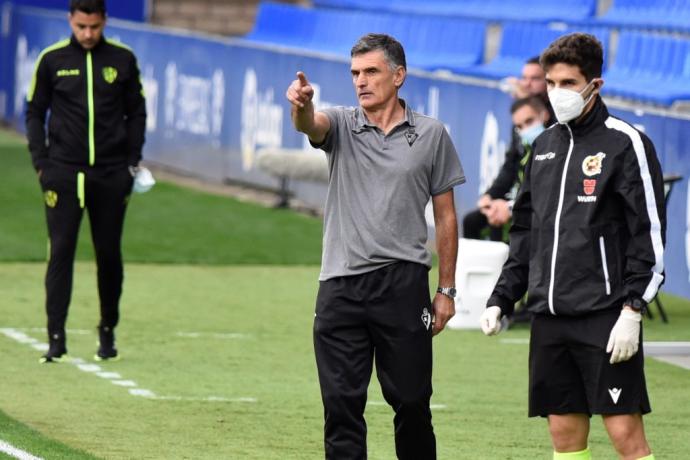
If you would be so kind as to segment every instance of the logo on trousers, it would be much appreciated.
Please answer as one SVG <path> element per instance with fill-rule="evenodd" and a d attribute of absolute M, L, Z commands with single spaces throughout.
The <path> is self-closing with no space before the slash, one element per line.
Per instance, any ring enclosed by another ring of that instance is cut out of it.
<path fill-rule="evenodd" d="M 423 323 L 426 329 L 429 330 L 432 320 L 431 314 L 427 308 L 424 308 L 421 317 Z"/>

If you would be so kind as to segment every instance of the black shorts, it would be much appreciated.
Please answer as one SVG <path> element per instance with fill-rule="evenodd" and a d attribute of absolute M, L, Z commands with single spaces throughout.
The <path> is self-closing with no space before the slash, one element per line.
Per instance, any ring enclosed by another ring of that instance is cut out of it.
<path fill-rule="evenodd" d="M 553 316 L 548 314 L 535 315 L 531 329 L 529 364 L 529 417 L 574 413 L 612 415 L 619 414 L 649 413 L 651 409 L 646 388 L 641 331 L 639 350 L 630 360 L 613 365 L 609 363 L 610 353 L 605 352 L 611 330 L 620 315 L 620 310 L 607 310 L 580 317 Z"/>

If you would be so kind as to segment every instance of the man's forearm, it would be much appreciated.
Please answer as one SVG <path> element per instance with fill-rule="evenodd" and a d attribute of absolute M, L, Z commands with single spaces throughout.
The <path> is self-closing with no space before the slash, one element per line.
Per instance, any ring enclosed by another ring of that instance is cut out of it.
<path fill-rule="evenodd" d="M 438 221 L 436 227 L 436 240 L 439 259 L 439 285 L 444 287 L 455 286 L 455 277 L 458 243 L 458 236 L 457 221 L 454 214 L 451 216 L 446 216 Z"/>
<path fill-rule="evenodd" d="M 299 131 L 309 135 L 313 129 L 315 124 L 314 119 L 314 105 L 309 101 L 304 107 L 300 108 L 293 106 L 291 110 L 291 115 L 293 123 L 297 131 Z"/>

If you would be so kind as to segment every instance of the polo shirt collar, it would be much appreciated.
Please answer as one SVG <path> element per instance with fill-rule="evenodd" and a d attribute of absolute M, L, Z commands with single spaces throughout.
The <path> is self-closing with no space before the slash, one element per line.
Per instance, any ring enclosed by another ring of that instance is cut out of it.
<path fill-rule="evenodd" d="M 376 125 L 370 123 L 360 106 L 355 108 L 355 123 L 352 131 L 355 133 L 360 133 L 368 128 L 376 127 Z M 405 117 L 397 126 L 407 124 L 412 127 L 415 127 L 415 118 L 413 110 L 409 106 L 403 98 L 399 98 L 400 103 L 402 104 L 405 110 Z"/>

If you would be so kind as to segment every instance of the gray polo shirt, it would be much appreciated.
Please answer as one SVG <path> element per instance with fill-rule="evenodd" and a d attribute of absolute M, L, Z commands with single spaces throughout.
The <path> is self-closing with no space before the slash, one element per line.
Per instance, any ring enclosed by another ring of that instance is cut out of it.
<path fill-rule="evenodd" d="M 331 127 L 323 143 L 317 146 L 326 152 L 329 166 L 329 184 L 325 207 L 322 263 L 320 280 L 369 272 L 398 261 L 411 261 L 431 266 L 431 254 L 426 247 L 427 231 L 424 209 L 431 196 L 440 194 L 466 181 L 457 153 L 447 132 L 439 121 L 413 111 L 401 100 L 405 107 L 405 119 L 386 135 L 368 120 L 360 108 L 333 107 L 323 111 L 329 118 Z"/>

